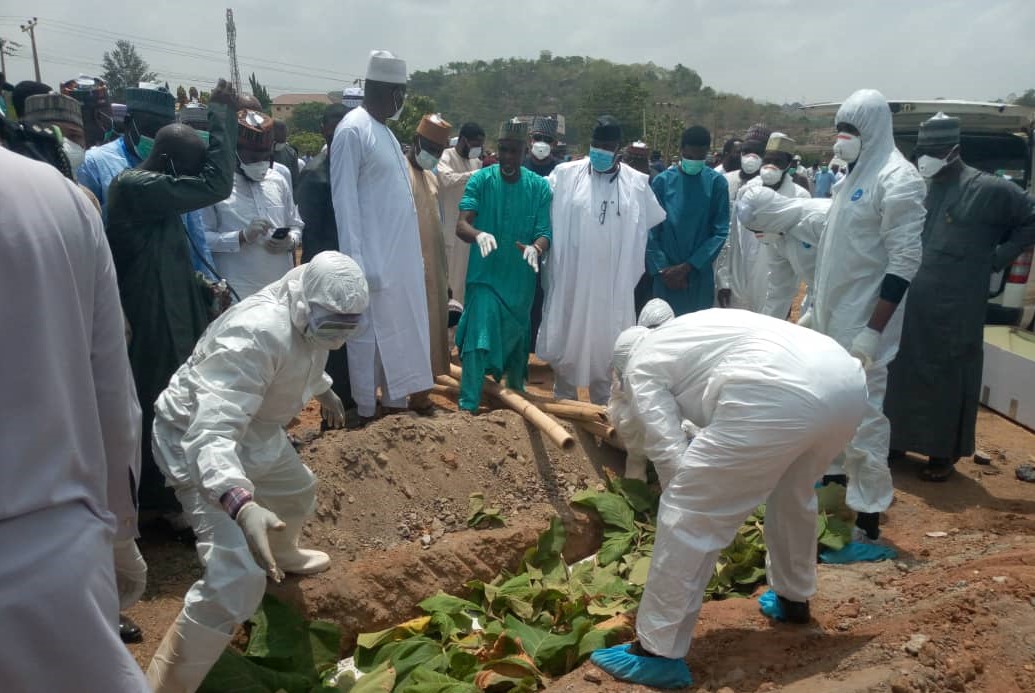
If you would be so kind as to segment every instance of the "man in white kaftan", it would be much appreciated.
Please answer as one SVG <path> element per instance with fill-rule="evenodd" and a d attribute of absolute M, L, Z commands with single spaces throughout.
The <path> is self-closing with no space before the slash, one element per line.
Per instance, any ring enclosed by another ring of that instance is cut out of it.
<path fill-rule="evenodd" d="M 368 68 L 363 106 L 350 111 L 336 128 L 331 147 L 331 188 L 341 252 L 350 255 L 363 269 L 370 291 L 370 305 L 362 320 L 367 330 L 349 343 L 348 352 L 352 391 L 361 417 L 372 417 L 376 414 L 378 386 L 384 408 L 405 408 L 407 396 L 433 388 L 430 359 L 429 322 L 417 215 L 409 180 L 408 166 L 398 141 L 384 121 L 401 112 L 406 90 L 406 63 L 386 51 L 373 51 Z"/>
<path fill-rule="evenodd" d="M 464 300 L 466 278 L 470 249 L 469 244 L 459 241 L 456 235 L 456 228 L 459 215 L 459 205 L 470 177 L 483 166 L 480 159 L 485 137 L 484 130 L 475 123 L 466 123 L 461 127 L 456 146 L 445 150 L 437 165 L 438 192 L 441 209 L 442 231 L 444 237 L 447 262 L 447 280 L 454 299 L 462 304 Z"/>
<path fill-rule="evenodd" d="M 118 637 L 119 598 L 112 543 L 132 542 L 136 534 L 135 479 L 139 477 L 141 421 L 126 348 L 124 323 L 113 262 L 99 214 L 86 196 L 52 166 L 0 148 L 0 205 L 4 219 L 0 242 L 0 287 L 8 298 L 0 306 L 0 322 L 5 328 L 0 347 L 6 365 L 0 393 L 0 617 L 0 674 L 4 691 L 65 691 L 139 693 L 149 690 L 142 672 Z"/>
<path fill-rule="evenodd" d="M 555 377 L 554 395 L 559 399 L 578 399 L 577 388 L 588 386 L 592 403 L 606 404 L 610 395 L 612 350 L 617 334 L 636 323 L 634 290 L 643 270 L 648 231 L 667 217 L 650 187 L 648 176 L 614 160 L 620 141 L 620 129 L 610 116 L 601 116 L 594 131 L 591 161 L 582 160 L 558 165 L 548 178 L 554 193 L 551 214 L 555 240 L 544 264 L 544 313 L 537 343 L 537 355 L 552 365 Z"/>

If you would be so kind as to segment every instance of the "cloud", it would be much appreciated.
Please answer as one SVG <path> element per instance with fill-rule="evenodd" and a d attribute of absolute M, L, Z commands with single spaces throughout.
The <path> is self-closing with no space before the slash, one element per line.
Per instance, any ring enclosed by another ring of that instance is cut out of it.
<path fill-rule="evenodd" d="M 557 55 L 583 55 L 623 62 L 652 62 L 669 68 L 678 62 L 698 71 L 712 88 L 776 102 L 838 100 L 860 87 L 876 87 L 892 98 L 994 98 L 1035 86 L 1035 53 L 1027 49 L 1035 22 L 1035 3 L 1028 0 L 909 2 L 878 0 L 848 5 L 812 0 L 768 0 L 764 4 L 742 0 L 593 0 L 554 0 L 512 5 L 461 0 L 308 0 L 296 2 L 249 0 L 234 7 L 242 77 L 253 71 L 273 92 L 334 90 L 363 73 L 370 48 L 387 48 L 406 58 L 411 69 L 427 69 L 449 62 L 512 56 L 536 57 L 542 49 Z M 224 7 L 200 0 L 117 6 L 95 0 L 36 0 L 32 11 L 40 17 L 38 36 L 45 81 L 55 83 L 81 72 L 98 73 L 101 56 L 120 36 L 136 42 L 143 56 L 169 83 L 190 83 L 195 78 L 226 76 Z M 7 64 L 12 81 L 32 77 L 27 47 Z M 21 42 L 20 17 L 0 16 L 0 36 Z"/>

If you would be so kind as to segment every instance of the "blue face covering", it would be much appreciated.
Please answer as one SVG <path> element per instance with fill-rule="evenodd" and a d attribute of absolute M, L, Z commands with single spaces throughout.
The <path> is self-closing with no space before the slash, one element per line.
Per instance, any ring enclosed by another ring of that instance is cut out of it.
<path fill-rule="evenodd" d="M 705 160 L 695 160 L 683 158 L 681 160 L 681 168 L 683 172 L 689 175 L 699 175 L 703 169 L 705 164 Z"/>
<path fill-rule="evenodd" d="M 615 152 L 595 147 L 590 147 L 589 154 L 590 162 L 594 170 L 601 173 L 608 171 L 614 166 Z"/>

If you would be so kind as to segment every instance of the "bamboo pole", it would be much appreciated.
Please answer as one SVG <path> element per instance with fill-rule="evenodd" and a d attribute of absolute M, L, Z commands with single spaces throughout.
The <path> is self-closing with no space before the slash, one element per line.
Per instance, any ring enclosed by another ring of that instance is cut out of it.
<path fill-rule="evenodd" d="M 459 395 L 458 389 L 445 385 L 439 384 L 435 384 L 432 389 L 432 393 L 455 400 L 458 399 Z"/>
<path fill-rule="evenodd" d="M 563 418 L 592 423 L 607 423 L 607 418 L 605 413 L 586 408 L 544 401 L 534 403 L 544 412 L 558 417 Z"/>
<path fill-rule="evenodd" d="M 507 406 L 520 414 L 542 432 L 552 442 L 563 450 L 572 449 L 575 445 L 575 439 L 559 424 L 549 417 L 533 404 L 516 393 L 501 386 L 487 377 L 484 383 L 484 390 Z M 451 375 L 458 382 L 462 376 L 462 370 L 454 365 L 450 365 Z"/>
<path fill-rule="evenodd" d="M 609 425 L 592 422 L 588 422 L 578 421 L 578 425 L 586 431 L 598 438 L 611 447 L 623 451 L 626 449 L 623 443 L 618 436 L 615 428 Z"/>

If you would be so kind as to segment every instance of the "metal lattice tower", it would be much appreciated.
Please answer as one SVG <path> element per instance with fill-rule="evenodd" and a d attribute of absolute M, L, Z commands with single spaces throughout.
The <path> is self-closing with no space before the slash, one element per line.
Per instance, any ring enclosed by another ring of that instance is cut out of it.
<path fill-rule="evenodd" d="M 231 79 L 232 85 L 235 91 L 239 94 L 241 93 L 241 80 L 236 49 L 236 29 L 233 16 L 233 10 L 229 7 L 226 12 L 227 48 L 230 61 Z"/>

